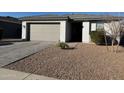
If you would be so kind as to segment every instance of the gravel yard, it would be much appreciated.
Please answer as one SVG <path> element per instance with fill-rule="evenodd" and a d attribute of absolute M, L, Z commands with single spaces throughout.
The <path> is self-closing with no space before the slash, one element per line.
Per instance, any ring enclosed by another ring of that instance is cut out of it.
<path fill-rule="evenodd" d="M 47 76 L 59 79 L 80 80 L 94 80 L 98 79 L 99 80 L 124 79 L 124 48 L 122 47 L 119 49 L 122 50 L 118 53 L 107 52 L 106 47 L 104 46 L 97 46 L 93 44 L 86 44 L 78 43 L 75 49 L 63 50 L 57 47 L 53 46 L 50 47 L 39 52 L 40 53 L 35 54 L 17 62 L 16 62 L 3 67 L 5 68 L 26 72 Z"/>

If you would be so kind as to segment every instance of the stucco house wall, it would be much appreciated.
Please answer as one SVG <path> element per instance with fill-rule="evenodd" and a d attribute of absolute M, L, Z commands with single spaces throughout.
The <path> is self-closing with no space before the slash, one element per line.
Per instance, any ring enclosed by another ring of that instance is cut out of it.
<path fill-rule="evenodd" d="M 79 42 L 81 42 L 81 39 L 83 43 L 89 43 L 91 42 L 90 35 L 89 36 L 90 31 L 96 31 L 98 29 L 104 29 L 110 31 L 105 25 L 106 25 L 106 20 L 103 19 L 103 16 L 93 15 L 89 15 L 77 14 L 74 14 L 70 15 L 61 15 L 63 16 L 55 15 L 40 16 L 26 17 L 22 18 L 22 39 L 26 40 L 28 38 L 28 34 L 31 34 L 27 31 L 31 30 L 28 28 L 30 28 L 30 24 L 35 23 L 54 23 L 58 22 L 60 25 L 60 39 L 59 37 L 60 42 L 66 42 L 71 41 L 73 42 L 73 40 L 72 38 L 77 39 L 77 40 L 74 40 L 74 41 Z M 73 34 L 72 26 L 74 26 L 76 29 Z M 79 24 L 72 25 L 74 24 L 72 23 L 78 23 L 81 25 L 77 26 L 75 26 Z M 79 32 L 81 32 L 82 33 L 82 39 L 81 36 Z M 80 31 L 78 32 L 76 33 L 76 31 Z M 80 38 L 80 40 L 78 40 L 79 38 Z M 78 38 L 75 37 L 77 36 Z M 82 28 L 81 27 L 82 24 Z M 77 29 L 78 28 L 80 29 Z M 82 32 L 81 31 L 82 29 Z"/>
<path fill-rule="evenodd" d="M 58 22 L 60 23 L 60 41 L 62 42 L 66 42 L 70 41 L 71 37 L 70 33 L 71 35 L 71 23 L 67 21 L 24 21 L 22 23 L 22 39 L 25 39 L 23 40 L 27 39 L 27 31 L 28 25 L 26 24 L 31 23 L 46 23 L 44 22 L 49 23 L 57 23 L 55 22 L 59 23 Z M 88 21 L 84 21 L 83 23 L 82 21 L 82 42 L 85 43 L 90 43 L 91 41 L 89 33 L 91 31 L 96 31 L 97 27 L 96 26 L 98 22 L 96 21 L 92 22 Z M 105 22 L 104 25 L 105 27 Z"/>
<path fill-rule="evenodd" d="M 90 28 L 90 22 L 88 21 L 86 22 L 82 22 L 82 27 L 83 25 L 82 32 L 82 42 L 85 43 L 89 43 L 90 41 L 90 34 L 89 36 Z"/>
<path fill-rule="evenodd" d="M 120 23 L 117 21 L 113 21 L 111 22 L 105 22 L 104 25 L 104 29 L 107 33 L 108 31 L 107 35 L 110 35 L 112 31 L 111 30 L 110 28 L 114 28 L 113 31 L 114 29 L 119 30 L 118 27 L 119 29 Z"/>

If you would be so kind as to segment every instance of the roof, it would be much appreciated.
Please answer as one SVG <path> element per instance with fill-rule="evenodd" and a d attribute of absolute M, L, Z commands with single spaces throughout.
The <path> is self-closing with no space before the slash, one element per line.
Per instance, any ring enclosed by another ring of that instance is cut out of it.
<path fill-rule="evenodd" d="M 39 15 L 37 16 L 33 16 L 21 17 L 20 20 L 31 21 L 49 21 L 52 20 L 50 21 L 55 20 L 68 20 L 70 18 L 68 16 L 64 16 L 56 15 Z"/>
<path fill-rule="evenodd" d="M 116 16 L 112 16 L 102 15 L 96 15 L 82 14 L 66 14 L 64 15 L 45 15 L 31 16 L 24 17 L 20 18 L 20 20 L 27 21 L 43 21 L 58 20 L 68 20 L 81 21 L 88 20 L 86 21 L 97 20 L 106 20 L 104 19 L 108 20 L 112 17 L 113 18 L 116 20 L 119 18 Z M 124 17 L 119 17 L 120 18 L 124 18 Z"/>
<path fill-rule="evenodd" d="M 7 16 L 0 16 L 0 21 L 5 22 L 13 23 L 20 24 L 21 24 L 21 21 L 18 19 L 13 17 Z"/>

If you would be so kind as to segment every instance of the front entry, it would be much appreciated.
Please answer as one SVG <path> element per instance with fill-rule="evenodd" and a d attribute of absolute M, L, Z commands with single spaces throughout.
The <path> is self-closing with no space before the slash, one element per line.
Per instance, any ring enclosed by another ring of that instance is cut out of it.
<path fill-rule="evenodd" d="M 82 22 L 75 22 L 71 23 L 71 38 L 70 42 L 82 42 Z"/>

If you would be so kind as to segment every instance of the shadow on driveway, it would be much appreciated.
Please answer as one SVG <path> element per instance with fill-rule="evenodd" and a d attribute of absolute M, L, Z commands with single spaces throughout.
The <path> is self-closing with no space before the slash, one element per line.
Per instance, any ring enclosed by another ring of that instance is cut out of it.
<path fill-rule="evenodd" d="M 12 42 L 2 41 L 0 41 L 0 46 L 10 45 L 14 44 Z"/>

